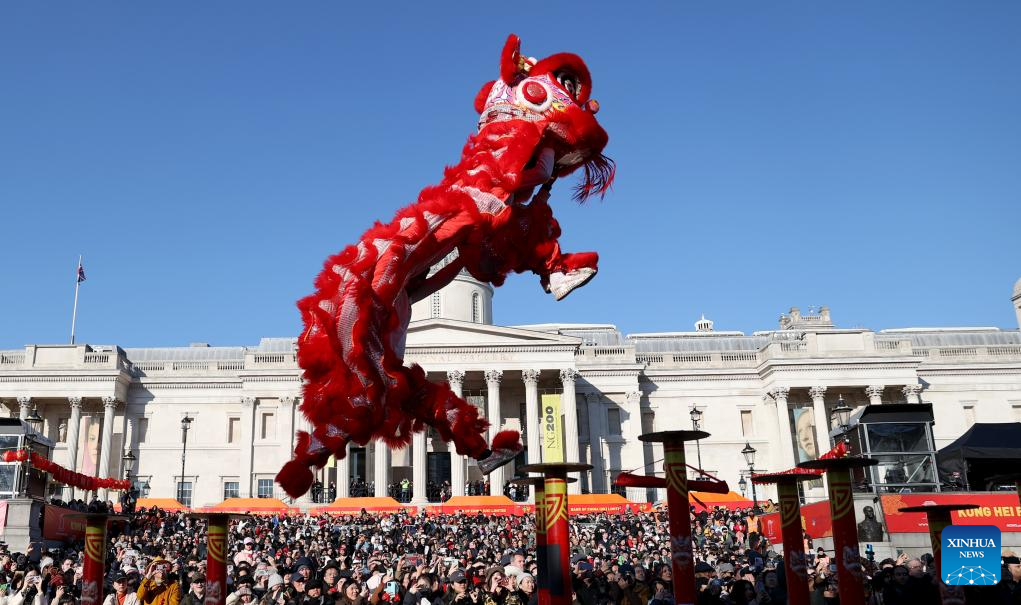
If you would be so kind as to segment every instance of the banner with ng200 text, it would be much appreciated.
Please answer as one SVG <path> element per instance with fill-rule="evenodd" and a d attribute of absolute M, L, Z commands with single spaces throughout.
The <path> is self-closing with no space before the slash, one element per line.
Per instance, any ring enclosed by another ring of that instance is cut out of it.
<path fill-rule="evenodd" d="M 561 396 L 557 394 L 542 394 L 541 399 L 541 413 L 543 462 L 564 462 L 564 451 L 561 418 Z"/>

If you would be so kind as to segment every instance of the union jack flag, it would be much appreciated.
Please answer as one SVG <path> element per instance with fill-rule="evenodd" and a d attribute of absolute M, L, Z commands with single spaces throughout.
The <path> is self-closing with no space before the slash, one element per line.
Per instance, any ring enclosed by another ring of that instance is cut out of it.
<path fill-rule="evenodd" d="M 78 266 L 77 277 L 77 283 L 80 283 L 86 281 L 86 277 L 84 272 L 84 268 L 80 262 Z"/>

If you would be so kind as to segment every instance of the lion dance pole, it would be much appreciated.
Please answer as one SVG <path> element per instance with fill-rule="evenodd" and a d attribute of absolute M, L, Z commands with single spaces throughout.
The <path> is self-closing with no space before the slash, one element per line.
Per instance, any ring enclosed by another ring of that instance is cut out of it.
<path fill-rule="evenodd" d="M 839 599 L 841 603 L 857 604 L 865 602 L 864 589 L 864 578 L 861 565 L 853 496 L 851 484 L 851 469 L 870 467 L 879 463 L 876 459 L 860 457 L 835 458 L 811 460 L 798 464 L 798 468 L 825 471 L 828 485 L 834 547 L 837 569 Z"/>
<path fill-rule="evenodd" d="M 753 475 L 752 480 L 758 484 L 776 484 L 781 514 L 781 528 L 783 547 L 784 565 L 789 605 L 809 605 L 810 601 L 800 506 L 798 491 L 798 483 L 819 478 L 817 473 L 796 469 L 787 472 Z"/>
<path fill-rule="evenodd" d="M 538 575 L 536 579 L 538 595 L 538 601 L 540 605 L 549 605 L 550 601 L 548 570 L 547 538 L 545 512 L 545 479 L 541 477 L 525 477 L 512 479 L 509 483 L 521 486 L 530 486 L 533 490 L 535 506 L 534 505 L 536 540 L 536 556 Z M 573 478 L 568 478 L 566 483 L 572 483 L 578 480 Z"/>
<path fill-rule="evenodd" d="M 542 515 L 545 528 L 545 551 L 549 600 L 550 605 L 571 605 L 573 593 L 571 564 L 570 559 L 570 534 L 568 518 L 567 474 L 571 472 L 583 472 L 593 469 L 590 464 L 552 462 L 546 463 L 525 465 L 517 469 L 523 472 L 542 473 L 544 477 Z M 540 506 L 537 489 L 536 505 L 537 517 L 537 525 Z M 540 562 L 540 577 L 543 572 Z"/>
<path fill-rule="evenodd" d="M 684 447 L 685 442 L 707 438 L 711 435 L 703 431 L 689 431 L 679 430 L 649 433 L 640 435 L 639 439 L 644 442 L 663 443 L 665 460 L 664 464 L 671 545 L 671 551 L 674 598 L 676 605 L 690 605 L 696 602 L 697 594 L 694 573 L 690 512 L 689 492 Z"/>
<path fill-rule="evenodd" d="M 195 519 L 205 519 L 207 523 L 207 556 L 206 587 L 203 605 L 225 605 L 227 593 L 227 539 L 228 527 L 231 517 L 240 516 L 224 513 L 203 513 L 189 515 Z"/>
<path fill-rule="evenodd" d="M 920 506 L 903 507 L 898 510 L 904 513 L 925 513 L 929 529 L 929 535 L 935 567 L 942 580 L 941 551 L 941 537 L 943 529 L 952 524 L 951 512 L 955 511 L 968 510 L 979 508 L 976 504 L 946 504 L 940 505 L 929 502 Z M 941 603 L 945 605 L 963 605 L 965 601 L 963 586 L 949 585 L 942 581 L 938 581 Z"/>
<path fill-rule="evenodd" d="M 110 521 L 127 519 L 127 517 L 102 513 L 90 513 L 80 516 L 85 519 L 85 558 L 83 569 L 81 595 L 80 601 L 81 605 L 100 605 L 103 600 L 103 593 L 105 569 L 107 526 Z"/>

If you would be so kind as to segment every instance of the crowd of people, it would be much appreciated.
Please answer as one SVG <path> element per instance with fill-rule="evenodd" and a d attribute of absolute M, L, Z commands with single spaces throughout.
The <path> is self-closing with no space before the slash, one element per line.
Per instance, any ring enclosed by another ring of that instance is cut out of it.
<path fill-rule="evenodd" d="M 423 515 L 406 512 L 391 514 L 251 517 L 231 523 L 226 605 L 376 605 L 383 602 L 407 605 L 526 605 L 537 603 L 537 570 L 534 520 L 532 516 Z M 574 601 L 582 605 L 669 605 L 673 603 L 670 546 L 665 512 L 571 517 L 571 549 Z M 110 527 L 104 605 L 201 605 L 206 595 L 206 548 L 203 522 L 179 512 L 139 509 L 124 523 Z M 696 582 L 699 605 L 781 605 L 788 602 L 783 561 L 758 531 L 759 518 L 752 511 L 692 511 Z M 82 548 L 80 544 L 57 550 L 20 554 L 0 550 L 0 605 L 78 605 L 82 587 Z M 868 605 L 923 605 L 940 602 L 929 556 L 914 560 L 903 555 L 895 560 L 863 560 Z M 838 604 L 835 565 L 825 550 L 815 548 L 810 547 L 809 582 L 813 605 Z M 983 605 L 1021 603 L 1021 564 L 1015 556 L 1005 559 L 1004 581 L 981 594 Z"/>
<path fill-rule="evenodd" d="M 409 503 L 413 500 L 414 482 L 406 478 L 400 481 L 389 483 L 386 492 L 388 496 L 402 503 Z M 337 489 L 335 483 L 331 482 L 327 485 L 317 481 L 312 484 L 310 496 L 314 504 L 333 502 L 337 496 Z M 449 481 L 438 482 L 428 481 L 426 488 L 426 497 L 429 502 L 446 502 L 452 495 L 452 488 Z M 358 478 L 352 478 L 349 485 L 348 493 L 350 497 L 363 497 L 375 495 L 375 483 L 366 482 Z M 490 495 L 490 485 L 487 480 L 467 481 L 464 487 L 464 495 L 473 496 Z M 507 481 L 503 488 L 503 494 L 512 500 L 519 502 L 527 501 L 528 495 L 527 490 Z"/>

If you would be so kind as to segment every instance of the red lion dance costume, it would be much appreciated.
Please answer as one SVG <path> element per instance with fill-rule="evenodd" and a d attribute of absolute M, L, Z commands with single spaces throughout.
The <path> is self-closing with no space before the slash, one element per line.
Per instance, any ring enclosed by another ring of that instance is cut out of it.
<path fill-rule="evenodd" d="M 511 34 L 502 52 L 500 79 L 484 85 L 474 104 L 480 115 L 479 130 L 465 145 L 460 163 L 446 169 L 441 184 L 423 189 L 416 203 L 399 211 L 391 223 L 372 226 L 357 243 L 328 259 L 315 283 L 316 293 L 298 302 L 306 327 L 298 343 L 298 361 L 305 375 L 302 410 L 314 428 L 313 433 L 298 432 L 294 457 L 279 473 L 276 480 L 292 498 L 306 493 L 313 481 L 312 467 L 323 468 L 330 456 L 343 457 L 350 440 L 362 445 L 379 438 L 395 449 L 407 445 L 413 433 L 432 425 L 446 442 L 453 441 L 458 453 L 478 459 L 481 471 L 488 473 L 511 460 L 522 448 L 517 431 L 500 431 L 488 445 L 484 436 L 489 425 L 474 406 L 454 395 L 448 385 L 429 382 L 420 366 L 405 367 L 402 359 L 412 305 L 448 284 L 463 268 L 478 280 L 500 286 L 509 272 L 533 271 L 543 286 L 559 300 L 596 275 L 598 256 L 594 253 L 562 254 L 557 239 L 561 231 L 547 202 L 553 181 L 580 168 L 585 175 L 574 196 L 581 201 L 593 194 L 604 195 L 613 180 L 614 163 L 602 155 L 608 137 L 594 117 L 599 105 L 590 99 L 591 78 L 581 57 L 563 52 L 539 61 L 520 56 L 520 40 Z M 430 276 L 429 268 L 456 249 L 458 258 Z"/>

